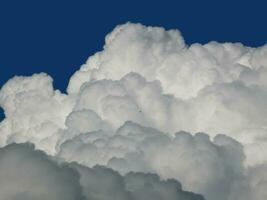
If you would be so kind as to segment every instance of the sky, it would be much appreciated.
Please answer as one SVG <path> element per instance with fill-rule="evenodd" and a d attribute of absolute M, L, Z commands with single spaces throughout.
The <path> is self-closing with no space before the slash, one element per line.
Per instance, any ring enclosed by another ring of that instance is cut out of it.
<path fill-rule="evenodd" d="M 267 103 L 267 30 L 265 26 L 266 5 L 259 1 L 144 1 L 106 1 L 8 1 L 0 1 L 0 87 L 0 180 L 0 200 L 16 199 L 23 200 L 87 200 L 92 199 L 145 200 L 263 200 L 267 199 Z"/>
<path fill-rule="evenodd" d="M 241 42 L 248 46 L 260 46 L 266 43 L 267 27 L 264 25 L 266 17 L 266 8 L 263 1 L 213 1 L 209 0 L 199 1 L 138 1 L 90 1 L 86 0 L 66 1 L 57 0 L 37 1 L 30 0 L 24 1 L 14 0 L 6 1 L 0 1 L 0 85 L 2 85 L 9 79 L 15 75 L 30 75 L 34 73 L 45 71 L 51 75 L 54 79 L 54 86 L 64 92 L 68 82 L 69 77 L 86 61 L 89 56 L 102 49 L 105 35 L 111 31 L 117 25 L 130 21 L 152 26 L 161 26 L 167 29 L 179 29 L 184 36 L 187 44 L 198 42 L 203 44 L 213 40 L 221 42 Z"/>

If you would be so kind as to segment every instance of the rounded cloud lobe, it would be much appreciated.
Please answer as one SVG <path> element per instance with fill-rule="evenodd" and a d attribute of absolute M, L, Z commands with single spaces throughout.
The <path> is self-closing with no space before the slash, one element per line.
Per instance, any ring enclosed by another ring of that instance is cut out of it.
<path fill-rule="evenodd" d="M 60 162 L 75 162 L 79 164 L 64 164 L 65 168 L 53 161 L 54 166 L 60 173 L 59 181 L 68 176 L 76 180 L 74 185 L 57 184 L 72 193 L 69 198 L 106 199 L 116 193 L 118 199 L 201 199 L 201 196 L 182 191 L 180 181 L 185 190 L 201 194 L 208 200 L 230 200 L 249 199 L 262 200 L 267 198 L 265 173 L 267 161 L 266 145 L 267 141 L 267 105 L 267 46 L 252 48 L 240 44 L 211 42 L 204 45 L 198 44 L 186 45 L 183 38 L 178 30 L 167 30 L 157 27 L 147 27 L 140 24 L 127 23 L 116 27 L 111 33 L 106 36 L 104 49 L 89 58 L 85 64 L 71 77 L 66 95 L 53 89 L 51 77 L 43 73 L 27 77 L 15 77 L 7 82 L 0 91 L 0 105 L 4 109 L 6 117 L 0 124 L 0 144 L 5 152 L 14 150 L 7 144 L 30 142 Z M 20 178 L 28 180 L 30 185 L 41 168 L 39 161 L 31 165 L 38 170 L 32 176 Z M 68 199 L 64 197 L 49 196 L 49 199 Z M 33 148 L 29 154 L 36 154 Z M 99 164 L 106 167 L 93 167 Z M 50 160 L 44 153 L 43 158 Z M 19 144 L 16 148 L 22 148 Z"/>

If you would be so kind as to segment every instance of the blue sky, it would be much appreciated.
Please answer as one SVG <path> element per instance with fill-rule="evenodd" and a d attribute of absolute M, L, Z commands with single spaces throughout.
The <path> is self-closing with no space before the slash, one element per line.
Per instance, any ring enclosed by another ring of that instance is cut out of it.
<path fill-rule="evenodd" d="M 267 43 L 266 10 L 263 1 L 177 1 L 91 1 L 87 0 L 63 1 L 35 1 L 28 0 L 6 1 L 2 0 L 0 6 L 0 85 L 2 85 L 14 75 L 30 75 L 34 73 L 43 71 L 49 73 L 54 79 L 54 86 L 64 92 L 69 78 L 74 71 L 91 55 L 102 48 L 105 35 L 109 32 L 118 24 L 124 23 L 128 21 L 142 23 L 146 25 L 153 25 L 162 26 L 168 29 L 173 28 L 178 28 L 182 33 L 185 39 L 188 44 L 196 42 L 203 43 L 213 40 L 220 41 L 241 42 L 246 45 L 251 46 L 259 46 Z"/>

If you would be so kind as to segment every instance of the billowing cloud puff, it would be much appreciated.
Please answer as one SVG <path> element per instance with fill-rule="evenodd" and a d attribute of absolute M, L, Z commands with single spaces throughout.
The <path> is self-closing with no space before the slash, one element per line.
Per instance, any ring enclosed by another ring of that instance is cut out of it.
<path fill-rule="evenodd" d="M 88 168 L 100 164 L 117 171 L 127 179 L 129 172 L 136 175 L 132 180 L 142 183 L 148 181 L 138 173 L 156 173 L 162 179 L 174 179 L 180 181 L 186 190 L 203 194 L 207 200 L 214 200 L 265 199 L 266 178 L 263 174 L 266 169 L 267 157 L 267 103 L 267 45 L 257 48 L 246 47 L 239 43 L 223 43 L 211 42 L 204 45 L 198 44 L 186 45 L 183 38 L 178 30 L 167 30 L 157 27 L 147 27 L 140 24 L 127 23 L 116 27 L 106 38 L 104 49 L 89 58 L 85 64 L 71 77 L 66 94 L 53 89 L 52 78 L 44 73 L 26 77 L 16 77 L 8 81 L 0 90 L 0 106 L 4 109 L 6 118 L 0 124 L 0 143 L 2 147 L 11 143 L 31 142 L 35 144 L 36 148 L 67 162 L 75 161 L 80 164 L 74 170 L 92 177 L 98 172 Z M 143 199 L 152 198 L 155 193 L 143 193 L 130 198 Z M 99 189 L 90 183 L 93 191 Z M 117 195 L 129 195 L 121 191 Z M 162 184 L 156 186 L 161 192 Z M 161 198 L 165 199 L 165 189 Z M 106 187 L 107 191 L 115 189 Z M 151 176 L 148 180 L 156 179 Z M 134 187 L 141 191 L 143 188 Z"/>
<path fill-rule="evenodd" d="M 82 85 L 91 81 L 106 79 L 119 80 L 129 73 L 134 72 L 139 74 L 149 81 L 157 80 L 160 84 L 164 94 L 170 94 L 179 99 L 186 100 L 188 104 L 192 98 L 198 100 L 205 91 L 204 89 L 212 86 L 219 90 L 221 86 L 227 90 L 223 93 L 232 92 L 238 92 L 239 88 L 234 91 L 229 91 L 226 84 L 236 84 L 244 85 L 245 89 L 253 89 L 259 87 L 258 89 L 264 89 L 266 85 L 265 77 L 267 64 L 265 60 L 267 45 L 256 49 L 245 47 L 241 44 L 226 43 L 222 44 L 214 42 L 209 43 L 205 45 L 193 44 L 188 47 L 184 45 L 183 39 L 178 31 L 173 30 L 169 31 L 165 31 L 161 28 L 145 27 L 139 24 L 128 24 L 118 27 L 106 37 L 106 43 L 103 51 L 96 54 L 88 59 L 87 63 L 81 67 L 81 69 L 74 74 L 70 81 L 68 89 L 69 93 L 79 93 Z M 233 94 L 225 94 L 225 96 L 217 96 L 218 100 L 227 101 L 223 99 L 229 97 Z M 263 90 L 261 94 L 266 96 Z M 201 124 L 199 128 L 206 124 Z M 242 100 L 246 103 L 247 99 Z M 249 98 L 253 98 L 252 94 Z M 227 104 L 222 105 L 227 107 Z"/>
<path fill-rule="evenodd" d="M 183 191 L 180 183 L 174 180 L 168 180 L 164 181 L 160 180 L 158 176 L 153 174 L 133 173 L 122 176 L 113 170 L 98 166 L 91 168 L 84 167 L 76 164 L 59 163 L 55 161 L 53 157 L 49 157 L 41 151 L 34 150 L 33 146 L 29 144 L 12 144 L 0 149 L 0 195 L 2 200 L 41 200 L 45 199 L 54 200 L 104 200 L 108 199 L 125 200 L 150 200 L 155 199 L 178 200 L 204 200 L 203 196 L 192 193 Z"/>
<path fill-rule="evenodd" d="M 108 133 L 96 131 L 80 135 L 70 139 L 61 144 L 59 153 L 58 155 L 68 161 L 76 161 L 87 166 L 92 166 L 99 164 L 106 165 L 124 174 L 130 171 L 140 172 L 151 172 L 159 174 L 162 178 L 174 178 L 181 181 L 185 189 L 203 194 L 208 199 L 215 199 L 219 200 L 230 199 L 239 199 L 240 190 L 245 193 L 249 186 L 245 174 L 245 170 L 243 166 L 243 161 L 244 157 L 242 149 L 242 145 L 232 139 L 222 135 L 215 137 L 213 143 L 207 134 L 199 133 L 194 136 L 185 132 L 177 132 L 174 137 L 170 137 L 156 130 L 138 125 L 131 122 L 126 122 L 123 126 L 119 128 L 115 135 L 110 136 Z"/>
<path fill-rule="evenodd" d="M 28 78 L 22 77 L 15 77 L 6 83 L 2 88 L 0 94 L 0 104 L 5 112 L 6 119 L 2 122 L 0 127 L 1 135 L 0 139 L 1 145 L 14 142 L 24 142 L 29 141 L 37 143 L 48 151 L 50 151 L 51 143 L 54 143 L 58 129 L 65 127 L 65 119 L 72 110 L 72 97 L 62 94 L 58 91 L 54 91 L 51 77 L 43 73 L 40 74 L 36 74 Z"/>
<path fill-rule="evenodd" d="M 267 64 L 265 57 L 267 52 L 266 46 L 256 49 L 245 47 L 241 44 L 226 43 L 222 44 L 214 42 L 209 43 L 205 45 L 193 44 L 188 47 L 184 44 L 184 41 L 178 30 L 165 31 L 164 29 L 155 27 L 146 27 L 139 24 L 127 24 L 116 27 L 113 32 L 107 35 L 104 50 L 89 58 L 86 64 L 82 66 L 80 70 L 76 72 L 69 84 L 68 93 L 77 93 L 83 83 L 93 80 L 109 79 L 118 80 L 130 72 L 137 72 L 148 80 L 158 80 L 161 82 L 164 92 L 172 94 L 181 99 L 186 99 L 197 96 L 199 91 L 209 85 L 216 83 L 232 82 L 238 80 L 246 74 L 257 73 L 260 68 L 265 68 Z"/>

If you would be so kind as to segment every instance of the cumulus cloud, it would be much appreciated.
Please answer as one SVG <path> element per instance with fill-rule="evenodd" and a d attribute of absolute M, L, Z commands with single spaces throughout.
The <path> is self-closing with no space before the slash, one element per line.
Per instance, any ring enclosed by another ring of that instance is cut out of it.
<path fill-rule="evenodd" d="M 41 200 L 45 199 L 54 200 L 104 200 L 108 199 L 125 200 L 141 200 L 145 199 L 150 200 L 154 199 L 179 200 L 205 200 L 201 195 L 188 192 L 182 190 L 180 183 L 174 180 L 160 180 L 158 176 L 153 174 L 135 173 L 130 173 L 123 177 L 118 173 L 108 168 L 97 166 L 93 168 L 88 168 L 74 163 L 70 164 L 66 163 L 59 163 L 54 160 L 56 158 L 50 157 L 40 151 L 35 150 L 32 144 L 12 144 L 0 149 L 0 195 L 2 200 Z"/>
<path fill-rule="evenodd" d="M 119 171 L 120 173 L 124 174 L 130 171 L 147 173 L 151 172 L 159 174 L 162 178 L 174 178 L 181 181 L 185 189 L 203 194 L 208 199 L 215 199 L 219 200 L 230 199 L 240 199 L 240 191 L 245 193 L 249 186 L 247 182 L 243 165 L 244 156 L 243 152 L 242 145 L 227 136 L 219 135 L 213 139 L 215 141 L 210 141 L 209 136 L 203 133 L 198 133 L 194 136 L 185 132 L 177 132 L 173 138 L 154 129 L 140 126 L 131 122 L 126 122 L 123 126 L 119 128 L 115 135 L 110 136 L 108 133 L 91 132 L 77 136 L 68 140 L 61 144 L 58 156 L 62 157 L 68 161 L 76 161 L 87 166 L 93 166 L 100 163 Z"/>
<path fill-rule="evenodd" d="M 71 77 L 66 94 L 53 89 L 51 76 L 43 73 L 27 77 L 15 77 L 7 82 L 0 91 L 0 106 L 4 109 L 6 117 L 0 124 L 0 144 L 3 148 L 6 144 L 29 142 L 34 143 L 36 148 L 67 162 L 77 161 L 79 165 L 75 167 L 75 173 L 85 174 L 81 181 L 90 185 L 80 187 L 88 187 L 97 192 L 99 188 L 87 179 L 96 179 L 98 171 L 93 166 L 101 164 L 120 173 L 108 179 L 120 184 L 131 181 L 129 188 L 136 188 L 140 193 L 130 195 L 133 199 L 164 198 L 167 190 L 175 200 L 181 197 L 170 188 L 178 183 L 170 181 L 158 183 L 163 179 L 174 179 L 180 182 L 186 190 L 202 194 L 208 200 L 266 199 L 266 178 L 263 174 L 266 169 L 267 157 L 267 114 L 267 45 L 256 48 L 247 47 L 239 43 L 223 43 L 211 42 L 204 45 L 198 44 L 187 45 L 178 30 L 168 30 L 158 27 L 147 27 L 140 24 L 127 23 L 116 27 L 106 38 L 103 50 L 88 58 L 87 62 Z M 90 198 L 106 198 L 110 191 L 118 189 L 106 185 L 106 193 L 89 192 Z M 119 188 L 118 195 L 122 198 L 128 198 L 129 190 Z M 153 188 L 146 188 L 147 182 L 157 180 Z M 108 177 L 109 169 L 101 170 Z M 140 173 L 155 173 L 159 175 L 145 175 Z"/>
<path fill-rule="evenodd" d="M 0 105 L 4 110 L 6 118 L 1 124 L 0 128 L 1 134 L 0 141 L 1 145 L 14 142 L 23 142 L 30 141 L 35 143 L 52 153 L 51 145 L 55 142 L 57 130 L 65 127 L 65 119 L 72 110 L 72 97 L 62 94 L 58 91 L 54 91 L 52 83 L 52 78 L 46 74 L 42 73 L 40 74 L 36 74 L 30 77 L 15 77 L 7 82 L 2 88 L 0 94 Z"/>

